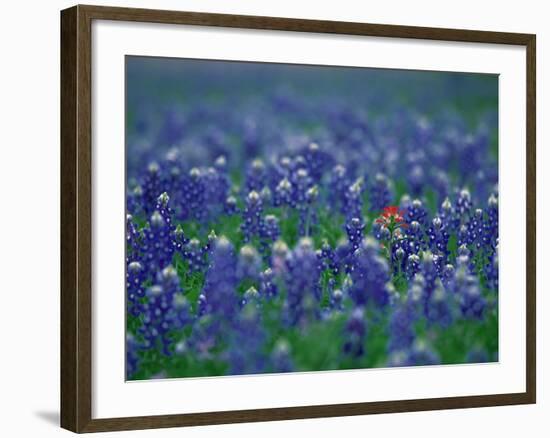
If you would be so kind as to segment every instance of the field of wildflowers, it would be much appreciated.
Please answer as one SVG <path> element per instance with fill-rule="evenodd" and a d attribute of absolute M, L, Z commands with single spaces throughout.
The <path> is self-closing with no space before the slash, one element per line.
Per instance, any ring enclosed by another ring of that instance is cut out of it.
<path fill-rule="evenodd" d="M 126 154 L 127 158 L 126 279 L 127 315 L 126 372 L 128 380 L 185 377 L 487 362 L 498 361 L 498 80 L 496 76 L 469 74 L 128 57 L 126 61 Z"/>

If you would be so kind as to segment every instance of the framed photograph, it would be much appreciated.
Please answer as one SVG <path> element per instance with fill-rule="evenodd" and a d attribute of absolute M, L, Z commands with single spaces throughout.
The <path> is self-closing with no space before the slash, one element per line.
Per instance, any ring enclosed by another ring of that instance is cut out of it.
<path fill-rule="evenodd" d="M 75 433 L 536 403 L 535 310 L 535 35 L 512 33 L 88 6 L 76 6 L 61 12 L 61 426 Z"/>

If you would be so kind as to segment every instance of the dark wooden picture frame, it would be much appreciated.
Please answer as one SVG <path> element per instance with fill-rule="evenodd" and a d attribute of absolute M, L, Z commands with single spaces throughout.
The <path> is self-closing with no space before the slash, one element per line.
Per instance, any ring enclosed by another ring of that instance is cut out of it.
<path fill-rule="evenodd" d="M 536 403 L 536 396 L 536 184 L 535 120 L 536 102 L 536 36 L 529 34 L 478 31 L 266 17 L 104 7 L 80 5 L 61 11 L 61 426 L 75 432 L 89 432 L 296 419 L 504 405 Z M 92 109 L 91 72 L 92 20 L 108 20 L 305 32 L 500 44 L 526 46 L 526 121 L 527 168 L 526 255 L 526 392 L 519 393 L 325 405 L 120 418 L 92 419 L 92 253 L 92 182 L 91 113 Z"/>

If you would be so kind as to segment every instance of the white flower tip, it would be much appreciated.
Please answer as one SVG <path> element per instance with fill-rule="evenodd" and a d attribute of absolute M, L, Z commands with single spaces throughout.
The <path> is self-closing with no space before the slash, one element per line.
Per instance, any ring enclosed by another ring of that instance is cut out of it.
<path fill-rule="evenodd" d="M 227 162 L 226 163 L 226 159 L 224 155 L 220 155 L 215 161 L 215 166 L 221 168 L 225 167 Z"/>
<path fill-rule="evenodd" d="M 250 202 L 254 203 L 259 201 L 260 197 L 260 196 L 257 191 L 254 191 L 254 190 L 250 192 L 247 197 Z"/>
<path fill-rule="evenodd" d="M 264 169 L 265 166 L 263 161 L 261 159 L 257 158 L 252 161 L 252 168 L 255 170 L 260 170 Z"/>
<path fill-rule="evenodd" d="M 148 166 L 148 171 L 151 173 L 155 173 L 159 171 L 159 166 L 157 162 L 151 162 Z"/>

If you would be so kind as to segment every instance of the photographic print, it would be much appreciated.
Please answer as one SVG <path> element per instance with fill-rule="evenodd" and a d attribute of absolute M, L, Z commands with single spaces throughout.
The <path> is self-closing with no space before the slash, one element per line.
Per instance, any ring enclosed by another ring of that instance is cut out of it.
<path fill-rule="evenodd" d="M 498 75 L 465 73 L 126 56 L 126 379 L 134 380 L 477 363 L 498 361 Z"/>

